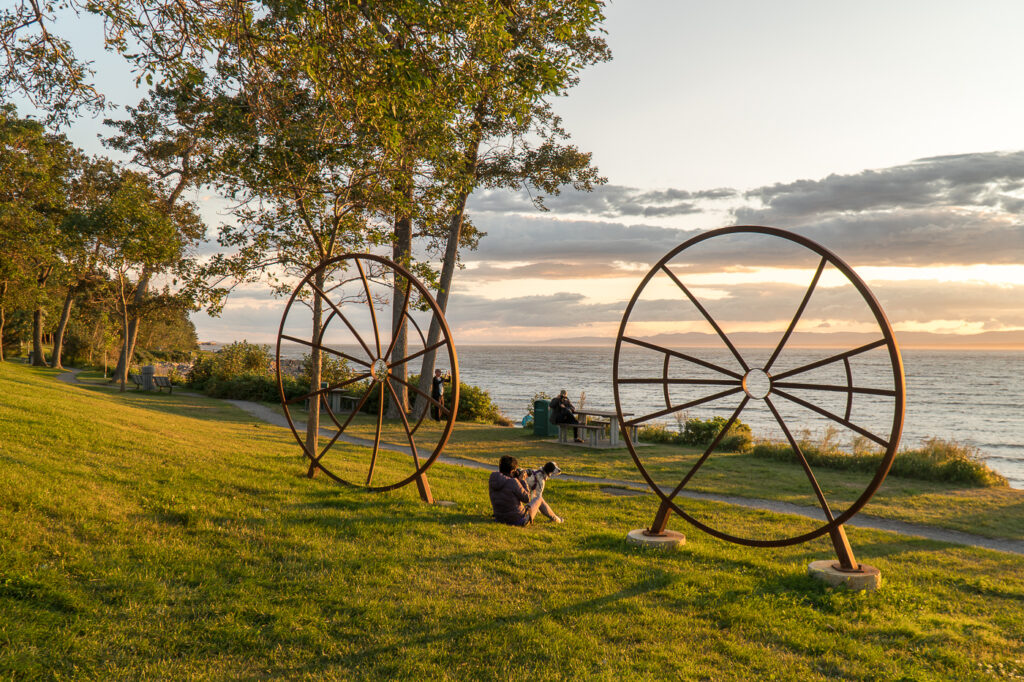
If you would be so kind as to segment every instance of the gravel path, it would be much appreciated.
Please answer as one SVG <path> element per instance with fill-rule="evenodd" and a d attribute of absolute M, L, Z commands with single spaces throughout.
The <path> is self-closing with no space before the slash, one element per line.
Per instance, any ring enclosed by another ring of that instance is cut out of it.
<path fill-rule="evenodd" d="M 952 544 L 976 547 L 1015 554 L 1024 555 L 1024 541 L 1018 540 L 988 538 L 964 532 L 882 518 L 861 513 L 846 522 L 845 526 L 893 532 L 902 535 L 919 537 Z M 801 516 L 821 521 L 825 520 L 823 512 L 818 508 L 802 506 L 778 501 L 687 491 L 681 491 L 678 497 L 727 503 L 748 508 Z M 260 420 L 279 427 L 288 428 L 288 423 L 284 417 L 263 404 L 247 401 L 229 399 L 224 401 Z M 632 481 L 563 474 L 561 478 L 565 480 L 608 486 L 652 494 L 646 485 Z M 462 458 L 441 455 L 437 461 L 445 464 L 486 471 L 494 471 L 497 467 Z M 69 384 L 77 382 L 77 375 L 82 370 L 73 369 L 58 375 L 59 379 Z M 372 440 L 343 435 L 338 439 L 351 444 L 372 446 Z M 381 443 L 382 448 L 411 455 L 409 447 Z M 322 428 L 320 433 L 329 438 L 334 436 L 334 431 Z M 304 423 L 296 421 L 296 428 L 302 433 L 305 427 Z"/>

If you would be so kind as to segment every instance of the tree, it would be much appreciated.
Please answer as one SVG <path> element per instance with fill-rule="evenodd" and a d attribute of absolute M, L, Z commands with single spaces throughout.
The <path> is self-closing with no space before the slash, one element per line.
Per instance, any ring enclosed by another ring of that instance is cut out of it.
<path fill-rule="evenodd" d="M 60 266 L 60 248 L 63 235 L 61 228 L 67 214 L 70 179 L 80 158 L 78 153 L 64 137 L 47 133 L 39 122 L 18 118 L 12 105 L 0 106 L 0 240 L 6 248 L 4 252 L 6 281 L 13 277 L 32 284 L 28 302 L 33 309 L 32 360 L 34 365 L 46 366 L 43 345 L 44 310 L 52 293 L 47 288 L 53 274 Z"/>
<path fill-rule="evenodd" d="M 205 236 L 205 226 L 196 218 L 196 208 L 183 199 L 183 194 L 189 187 L 198 187 L 209 178 L 217 144 L 213 132 L 213 109 L 203 85 L 204 75 L 191 68 L 180 81 L 173 85 L 165 84 L 157 85 L 137 107 L 127 107 L 130 117 L 121 121 L 105 120 L 107 124 L 117 129 L 120 133 L 104 140 L 108 146 L 131 155 L 131 163 L 144 171 L 160 194 L 162 210 L 180 225 L 186 243 L 196 242 Z M 134 352 L 140 322 L 153 278 L 169 267 L 168 263 L 146 262 L 134 290 L 128 325 L 128 340 L 115 370 L 115 378 L 124 379 Z"/>
<path fill-rule="evenodd" d="M 604 4 L 599 0 L 512 0 L 502 3 L 509 13 L 505 27 L 509 37 L 506 50 L 494 61 L 468 59 L 460 66 L 467 79 L 476 82 L 477 99 L 467 102 L 452 126 L 452 159 L 435 180 L 451 186 L 444 225 L 448 233 L 437 240 L 445 246 L 436 297 L 441 312 L 446 311 L 466 222 L 466 206 L 470 194 L 479 186 L 530 191 L 538 208 L 544 210 L 544 194 L 557 195 L 567 185 L 581 191 L 590 191 L 594 185 L 605 182 L 591 164 L 591 155 L 563 142 L 569 137 L 551 108 L 550 99 L 562 95 L 579 81 L 579 72 L 587 66 L 611 58 L 606 44 L 597 32 Z M 435 360 L 434 351 L 423 355 L 420 373 L 420 391 L 427 391 Z M 436 320 L 428 332 L 428 346 L 437 342 L 441 331 Z"/>
<path fill-rule="evenodd" d="M 130 171 L 123 171 L 118 179 L 118 184 L 108 199 L 93 212 L 91 218 L 99 227 L 99 260 L 111 275 L 115 284 L 115 304 L 120 318 L 122 339 L 121 356 L 127 358 L 131 337 L 129 328 L 133 293 L 139 284 L 131 279 L 149 269 L 170 267 L 181 259 L 188 245 L 198 217 L 185 211 L 168 214 L 163 198 L 144 175 Z M 115 378 L 125 391 L 128 364 Z"/>

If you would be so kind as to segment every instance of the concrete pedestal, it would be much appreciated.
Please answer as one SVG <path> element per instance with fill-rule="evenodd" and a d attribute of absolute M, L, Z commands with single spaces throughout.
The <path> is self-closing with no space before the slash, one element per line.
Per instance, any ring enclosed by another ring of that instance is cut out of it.
<path fill-rule="evenodd" d="M 647 529 L 634 529 L 628 533 L 626 539 L 627 543 L 647 547 L 651 547 L 666 550 L 672 550 L 677 549 L 686 543 L 685 535 L 675 531 L 667 530 L 658 535 L 646 535 Z"/>
<path fill-rule="evenodd" d="M 838 586 L 842 585 L 852 590 L 876 591 L 881 585 L 880 571 L 871 565 L 860 564 L 860 572 L 848 572 L 839 570 L 835 567 L 837 563 L 835 559 L 813 561 L 808 567 L 809 575 L 814 578 L 825 582 L 833 586 Z"/>

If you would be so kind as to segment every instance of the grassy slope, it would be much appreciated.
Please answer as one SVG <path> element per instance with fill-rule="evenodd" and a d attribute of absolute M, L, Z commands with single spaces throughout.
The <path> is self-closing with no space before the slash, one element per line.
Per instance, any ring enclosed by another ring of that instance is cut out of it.
<path fill-rule="evenodd" d="M 1024 491 L 1003 487 L 983 488 L 889 476 L 862 512 L 885 518 L 925 524 L 996 538 L 1024 539 Z M 510 454 L 531 465 L 554 459 L 566 473 L 630 481 L 646 487 L 627 450 L 591 450 L 560 446 L 547 439 L 534 438 L 529 430 L 459 423 L 444 453 L 493 465 L 502 454 Z M 733 453 L 715 453 L 688 484 L 687 490 L 775 500 L 817 508 L 818 503 L 801 466 Z M 654 480 L 664 487 L 674 488 L 701 454 L 701 450 L 676 445 L 643 445 L 638 453 Z M 839 513 L 862 494 L 872 476 L 855 471 L 834 471 L 818 467 L 813 471 L 833 510 Z M 373 418 L 360 416 L 347 432 L 372 439 L 375 422 Z M 395 442 L 401 442 L 401 427 L 395 423 L 385 433 Z M 721 528 L 736 535 L 745 535 L 743 527 Z M 293 416 L 305 420 L 304 410 L 293 410 Z M 429 435 L 431 422 L 425 422 L 422 432 Z"/>
<path fill-rule="evenodd" d="M 437 498 L 455 500 L 457 507 L 423 506 L 411 486 L 388 494 L 370 494 L 301 476 L 305 468 L 289 435 L 214 401 L 175 395 L 117 394 L 56 383 L 49 371 L 0 364 L 0 677 L 258 677 L 490 679 L 561 678 L 832 679 L 997 679 L 1024 675 L 1024 559 L 857 529 L 849 533 L 860 557 L 881 568 L 887 585 L 875 595 L 828 589 L 806 577 L 806 563 L 829 555 L 826 541 L 769 551 L 737 547 L 691 531 L 687 548 L 671 556 L 625 546 L 625 531 L 646 523 L 654 508 L 651 497 L 608 497 L 593 486 L 558 481 L 547 496 L 569 522 L 514 529 L 487 521 L 486 473 L 437 465 L 429 475 Z M 693 508 L 722 520 L 770 529 L 799 529 L 801 520 L 700 503 Z M 475 431 L 464 429 L 452 446 L 469 455 Z M 491 462 L 501 447 L 480 456 Z"/>

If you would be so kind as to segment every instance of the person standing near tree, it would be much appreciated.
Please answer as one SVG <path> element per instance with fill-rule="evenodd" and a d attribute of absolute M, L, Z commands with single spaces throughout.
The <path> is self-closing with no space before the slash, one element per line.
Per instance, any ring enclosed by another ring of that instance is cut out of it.
<path fill-rule="evenodd" d="M 432 413 L 435 420 L 441 421 L 441 407 L 444 403 L 444 383 L 451 383 L 451 378 L 450 373 L 442 373 L 441 369 L 436 369 L 432 380 L 431 397 L 440 404 L 432 406 Z"/>

